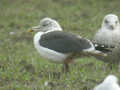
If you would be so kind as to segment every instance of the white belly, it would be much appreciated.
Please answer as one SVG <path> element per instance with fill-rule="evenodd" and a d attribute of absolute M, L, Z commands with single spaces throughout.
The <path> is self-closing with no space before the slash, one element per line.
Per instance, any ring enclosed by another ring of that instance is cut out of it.
<path fill-rule="evenodd" d="M 95 40 L 96 41 L 101 44 L 104 44 L 110 46 L 114 46 L 119 43 L 120 39 L 120 33 L 117 29 L 116 31 L 100 31 L 96 34 L 94 38 Z"/>
<path fill-rule="evenodd" d="M 63 63 L 65 59 L 66 59 L 68 55 L 59 53 L 44 47 L 40 46 L 40 45 L 39 41 L 41 36 L 43 33 L 44 32 L 39 32 L 35 35 L 34 40 L 34 45 L 37 50 L 40 54 L 40 56 L 41 56 L 46 59 L 53 62 L 59 63 Z"/>

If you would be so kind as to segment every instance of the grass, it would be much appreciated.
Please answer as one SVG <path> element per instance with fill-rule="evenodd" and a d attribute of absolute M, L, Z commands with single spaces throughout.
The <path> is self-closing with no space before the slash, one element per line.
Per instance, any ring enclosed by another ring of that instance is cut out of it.
<path fill-rule="evenodd" d="M 109 13 L 114 13 L 118 15 L 119 17 L 120 4 L 119 6 L 120 1 L 118 0 L 110 0 L 112 1 L 106 0 L 51 0 L 1 0 L 0 3 L 0 90 L 89 90 L 93 88 L 96 84 L 100 82 L 109 74 L 114 74 L 120 78 L 119 73 L 118 73 L 116 68 L 114 66 L 113 70 L 111 70 L 107 67 L 105 63 L 99 61 L 92 57 L 90 58 L 85 58 L 77 59 L 74 63 L 70 65 L 70 73 L 65 74 L 61 72 L 61 69 L 62 65 L 51 63 L 44 59 L 40 57 L 40 56 L 35 49 L 33 45 L 33 37 L 35 33 L 27 33 L 27 30 L 31 27 L 38 24 L 40 20 L 44 17 L 50 17 L 56 19 L 66 31 L 68 31 L 79 34 L 84 37 L 87 38 L 92 39 L 92 38 L 94 34 L 100 26 L 101 23 L 104 16 Z M 49 82 L 48 86 L 44 85 L 45 82 Z M 14 34 L 9 34 L 14 31 Z M 106 70 L 103 69 L 106 67 Z"/>

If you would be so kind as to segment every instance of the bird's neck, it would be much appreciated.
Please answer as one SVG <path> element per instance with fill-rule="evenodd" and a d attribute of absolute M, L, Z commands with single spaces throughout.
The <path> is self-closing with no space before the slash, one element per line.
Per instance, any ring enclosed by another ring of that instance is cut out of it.
<path fill-rule="evenodd" d="M 52 28 L 48 28 L 48 29 L 45 33 L 51 32 L 54 31 L 63 31 L 61 27 L 50 27 Z"/>

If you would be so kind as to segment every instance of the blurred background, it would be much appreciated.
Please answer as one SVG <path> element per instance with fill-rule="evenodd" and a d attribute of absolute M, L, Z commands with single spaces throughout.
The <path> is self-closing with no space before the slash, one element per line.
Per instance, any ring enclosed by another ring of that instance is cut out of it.
<path fill-rule="evenodd" d="M 0 89 L 5 90 L 37 90 L 35 89 L 42 90 L 61 90 L 59 89 L 66 90 L 90 90 L 95 85 L 102 80 L 107 75 L 111 73 L 117 75 L 119 75 L 115 67 L 113 70 L 108 69 L 104 69 L 106 65 L 102 62 L 98 61 L 94 58 L 93 57 L 89 58 L 86 58 L 78 59 L 75 63 L 71 64 L 71 72 L 67 75 L 62 73 L 61 70 L 61 65 L 50 63 L 45 60 L 42 58 L 40 56 L 35 49 L 33 45 L 33 37 L 35 33 L 27 33 L 28 29 L 34 26 L 39 24 L 40 20 L 41 19 L 45 17 L 49 17 L 54 19 L 58 21 L 64 30 L 65 31 L 72 32 L 80 35 L 85 38 L 92 39 L 95 32 L 100 28 L 102 21 L 102 20 L 106 14 L 112 13 L 117 15 L 120 16 L 120 0 L 0 0 Z M 44 84 L 47 80 L 50 84 L 51 85 L 45 86 Z"/>

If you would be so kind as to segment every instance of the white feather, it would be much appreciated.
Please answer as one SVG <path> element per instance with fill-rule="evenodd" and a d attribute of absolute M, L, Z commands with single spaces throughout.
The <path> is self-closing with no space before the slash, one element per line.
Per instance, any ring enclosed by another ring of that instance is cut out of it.
<path fill-rule="evenodd" d="M 110 76 L 107 76 L 103 82 L 95 87 L 93 90 L 120 90 L 120 89 L 119 85 L 117 81 L 118 81 L 116 76 L 112 75 L 108 75 Z"/>
<path fill-rule="evenodd" d="M 118 45 L 118 43 L 120 40 L 120 27 L 119 20 L 117 16 L 113 14 L 109 14 L 105 16 L 102 23 L 101 27 L 96 34 L 95 33 L 94 39 L 97 43 L 110 46 L 115 46 L 117 43 Z M 113 30 L 111 29 L 110 28 L 111 24 L 114 28 Z M 105 23 L 106 19 L 108 22 L 109 23 Z"/>

